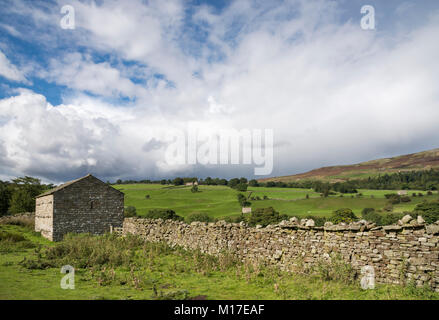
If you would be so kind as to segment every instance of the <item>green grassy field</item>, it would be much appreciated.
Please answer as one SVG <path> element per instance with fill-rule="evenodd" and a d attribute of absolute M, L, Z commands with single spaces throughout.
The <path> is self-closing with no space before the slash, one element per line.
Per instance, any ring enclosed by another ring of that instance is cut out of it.
<path fill-rule="evenodd" d="M 0 241 L 0 299 L 84 299 L 88 300 L 103 299 L 242 299 L 350 299 L 358 300 L 367 299 L 439 299 L 439 295 L 426 288 L 405 287 L 386 285 L 379 285 L 373 290 L 361 290 L 358 279 L 348 282 L 337 280 L 324 280 L 319 274 L 309 275 L 289 274 L 272 268 L 262 267 L 253 267 L 226 259 L 219 259 L 207 256 L 194 251 L 190 252 L 157 244 L 146 244 L 127 245 L 131 260 L 115 267 L 102 258 L 99 265 L 93 264 L 88 267 L 76 267 L 74 258 L 68 254 L 59 265 L 41 269 L 27 267 L 20 263 L 24 259 L 38 261 L 34 246 L 40 246 L 37 250 L 41 255 L 45 249 L 67 244 L 63 242 L 55 244 L 44 239 L 37 234 L 23 227 L 6 225 L 0 225 L 0 232 L 3 236 Z M 75 268 L 75 290 L 65 290 L 60 287 L 60 280 L 65 275 L 60 273 L 60 265 L 71 263 Z M 105 247 L 105 253 L 111 256 L 119 247 L 110 246 L 121 239 L 109 238 L 110 247 Z M 4 239 L 7 232 L 25 237 L 16 243 Z M 101 237 L 88 237 L 88 244 L 99 245 Z M 86 261 L 92 261 L 91 256 L 82 257 Z M 77 250 L 85 248 L 79 244 Z M 62 257 L 62 250 L 57 254 Z M 80 241 L 83 237 L 75 239 Z"/>
<path fill-rule="evenodd" d="M 150 209 L 161 208 L 172 209 L 179 215 L 185 217 L 192 213 L 205 213 L 215 218 L 223 218 L 229 216 L 235 216 L 240 214 L 240 207 L 237 200 L 237 191 L 225 186 L 199 186 L 199 192 L 192 193 L 189 186 L 182 186 L 178 187 L 146 184 L 132 184 L 130 185 L 113 185 L 118 189 L 125 193 L 125 205 L 136 207 L 138 215 L 145 215 Z M 330 216 L 334 210 L 342 208 L 349 208 L 359 215 L 362 209 L 369 207 L 377 209 L 383 208 L 387 202 L 384 195 L 390 193 L 395 193 L 395 190 L 358 190 L 364 197 L 358 198 L 353 194 L 346 194 L 340 198 L 338 194 L 324 199 L 317 193 L 310 189 L 249 187 L 247 193 L 253 197 L 258 196 L 262 199 L 265 194 L 270 200 L 251 201 L 253 208 L 259 208 L 272 207 L 281 213 L 302 217 L 309 215 L 324 216 Z M 412 202 L 394 205 L 394 212 L 411 211 L 419 203 L 425 200 L 439 199 L 437 193 L 431 196 L 417 197 L 411 197 Z M 423 191 L 412 190 L 407 192 L 411 196 L 412 192 L 427 194 Z M 146 195 L 150 195 L 150 199 L 146 199 Z M 308 193 L 310 199 L 305 199 Z"/>

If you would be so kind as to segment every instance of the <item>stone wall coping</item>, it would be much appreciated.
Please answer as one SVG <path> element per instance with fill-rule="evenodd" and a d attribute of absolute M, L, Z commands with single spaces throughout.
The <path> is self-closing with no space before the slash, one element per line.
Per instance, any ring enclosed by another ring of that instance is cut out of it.
<path fill-rule="evenodd" d="M 354 232 L 375 231 L 382 230 L 386 232 L 394 232 L 406 230 L 418 230 L 425 229 L 430 234 L 439 234 L 439 221 L 429 225 L 425 224 L 412 223 L 408 224 L 400 224 L 381 226 L 377 226 L 373 223 L 358 223 L 344 224 L 344 223 L 326 226 L 306 226 L 299 223 L 287 221 L 288 220 L 281 221 L 279 224 L 269 225 L 264 228 L 259 226 L 255 227 L 252 227 L 243 222 L 239 223 L 229 223 L 223 220 L 215 222 L 202 222 L 196 221 L 189 224 L 182 221 L 169 220 L 144 218 L 142 217 L 132 217 L 124 219 L 131 219 L 137 221 L 141 221 L 145 224 L 152 223 L 161 224 L 170 222 L 184 226 L 206 226 L 220 228 L 244 228 L 253 229 L 258 232 L 266 230 L 271 230 L 269 231 L 277 230 L 281 231 L 282 229 L 293 230 L 310 230 L 330 232 Z"/>

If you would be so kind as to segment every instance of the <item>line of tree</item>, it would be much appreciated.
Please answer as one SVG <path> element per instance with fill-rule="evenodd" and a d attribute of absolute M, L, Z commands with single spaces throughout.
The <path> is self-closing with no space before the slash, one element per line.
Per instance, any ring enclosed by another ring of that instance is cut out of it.
<path fill-rule="evenodd" d="M 344 182 L 329 183 L 316 180 L 300 181 L 293 182 L 271 181 L 262 183 L 258 183 L 258 186 L 269 187 L 294 188 L 311 188 L 318 192 L 324 193 L 325 191 L 330 190 L 343 193 L 356 193 L 358 189 L 391 190 L 421 190 L 430 191 L 439 189 L 439 170 L 433 169 L 428 170 L 424 170 L 405 172 L 401 172 L 389 174 L 380 174 L 374 177 L 369 177 L 366 179 L 355 179 Z"/>
<path fill-rule="evenodd" d="M 27 176 L 14 179 L 10 181 L 0 181 L 0 216 L 11 214 L 27 212 L 35 212 L 35 197 L 54 186 L 51 184 L 41 184 L 40 179 Z"/>
<path fill-rule="evenodd" d="M 141 183 L 178 185 L 182 185 L 189 182 L 198 182 L 199 185 L 221 185 L 226 186 L 243 191 L 245 185 L 252 187 L 269 187 L 292 188 L 302 188 L 313 189 L 317 192 L 325 194 L 332 192 L 349 193 L 356 193 L 358 189 L 393 190 L 439 190 L 439 170 L 434 169 L 424 170 L 402 172 L 387 174 L 383 174 L 365 179 L 354 179 L 343 182 L 330 183 L 317 180 L 313 180 L 289 182 L 277 181 L 259 182 L 254 179 L 248 180 L 245 177 L 229 179 L 208 177 L 204 179 L 199 179 L 195 177 L 177 177 L 173 179 L 151 180 L 118 180 L 116 184 L 128 184 Z"/>

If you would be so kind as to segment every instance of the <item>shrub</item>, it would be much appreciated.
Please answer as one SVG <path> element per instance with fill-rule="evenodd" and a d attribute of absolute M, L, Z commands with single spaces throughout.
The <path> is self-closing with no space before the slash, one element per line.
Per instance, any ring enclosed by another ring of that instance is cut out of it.
<path fill-rule="evenodd" d="M 198 186 L 197 185 L 193 185 L 191 189 L 192 194 L 193 193 L 197 193 L 198 191 Z"/>
<path fill-rule="evenodd" d="M 433 195 L 432 191 L 428 191 L 427 194 L 429 196 Z"/>
<path fill-rule="evenodd" d="M 146 199 L 150 199 L 150 195 L 149 194 L 145 196 Z"/>
<path fill-rule="evenodd" d="M 381 224 L 382 225 L 390 225 L 395 224 L 406 214 L 402 213 L 388 213 L 382 215 Z"/>
<path fill-rule="evenodd" d="M 312 269 L 322 280 L 327 281 L 339 281 L 343 283 L 350 284 L 354 283 L 357 274 L 354 268 L 342 258 L 340 254 L 331 254 L 331 260 L 326 260 L 320 259 Z"/>
<path fill-rule="evenodd" d="M 382 218 L 380 214 L 375 211 L 375 209 L 371 208 L 364 208 L 362 211 L 361 216 L 362 214 L 362 218 L 370 222 L 376 223 L 377 225 L 381 225 L 382 223 Z"/>
<path fill-rule="evenodd" d="M 439 201 L 433 201 L 431 202 L 427 202 L 421 203 L 416 206 L 414 210 L 414 214 L 421 215 L 428 224 L 434 223 L 435 221 L 439 220 Z"/>
<path fill-rule="evenodd" d="M 400 196 L 400 202 L 411 202 L 411 201 L 410 197 L 406 196 L 402 196 L 401 198 Z"/>
<path fill-rule="evenodd" d="M 275 224 L 283 220 L 289 219 L 288 218 L 288 216 L 284 214 L 280 214 L 271 207 L 267 207 L 269 208 L 259 208 L 253 211 L 252 212 L 249 218 L 248 224 L 252 226 L 261 225 L 264 227 L 270 224 Z"/>
<path fill-rule="evenodd" d="M 331 219 L 332 222 L 337 224 L 338 223 L 344 222 L 346 223 L 350 223 L 354 221 L 358 220 L 358 219 L 355 215 L 351 209 L 347 208 L 341 208 L 343 209 L 339 209 L 333 212 Z"/>
<path fill-rule="evenodd" d="M 239 223 L 243 221 L 245 222 L 246 220 L 243 214 L 242 214 L 238 216 L 229 216 L 225 218 L 224 217 L 224 221 L 228 222 L 229 223 Z"/>
<path fill-rule="evenodd" d="M 304 218 L 309 219 L 310 219 L 314 220 L 315 224 L 315 226 L 320 227 L 324 225 L 324 224 L 327 220 L 327 218 L 325 217 L 315 216 L 309 215 Z"/>
<path fill-rule="evenodd" d="M 268 200 L 269 199 L 268 196 L 264 195 L 263 198 L 264 200 Z"/>
<path fill-rule="evenodd" d="M 145 216 L 145 218 L 155 219 L 172 220 L 178 221 L 182 221 L 185 219 L 182 217 L 177 215 L 174 210 L 168 209 L 151 209 Z"/>
<path fill-rule="evenodd" d="M 196 221 L 205 222 L 211 222 L 215 220 L 207 214 L 205 213 L 192 213 L 186 217 L 186 222 L 189 223 Z"/>
<path fill-rule="evenodd" d="M 124 216 L 127 217 L 135 217 L 137 215 L 136 210 L 137 209 L 133 206 L 129 206 L 124 209 Z"/>

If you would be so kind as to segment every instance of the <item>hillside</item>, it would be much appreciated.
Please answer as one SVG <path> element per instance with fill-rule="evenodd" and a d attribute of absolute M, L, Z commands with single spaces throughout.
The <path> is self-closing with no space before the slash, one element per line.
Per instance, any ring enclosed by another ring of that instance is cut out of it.
<path fill-rule="evenodd" d="M 312 170 L 304 173 L 286 176 L 267 178 L 258 180 L 261 182 L 274 181 L 280 181 L 287 182 L 303 180 L 324 180 L 333 182 L 340 181 L 345 181 L 349 179 L 357 179 L 366 178 L 370 176 L 375 176 L 379 174 L 418 170 L 427 170 L 433 168 L 439 168 L 439 149 L 435 149 L 427 151 L 389 158 L 378 159 L 351 165 L 330 166 Z"/>

